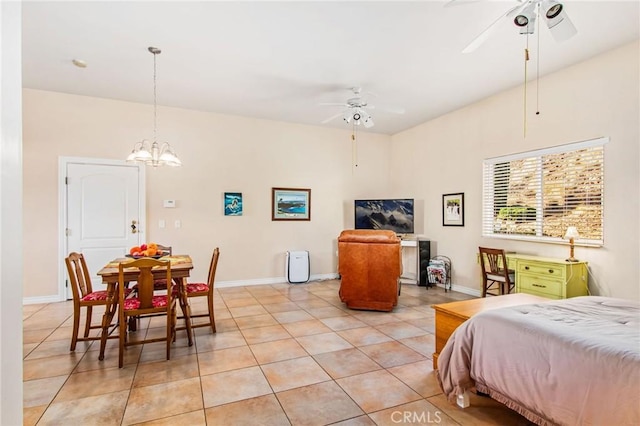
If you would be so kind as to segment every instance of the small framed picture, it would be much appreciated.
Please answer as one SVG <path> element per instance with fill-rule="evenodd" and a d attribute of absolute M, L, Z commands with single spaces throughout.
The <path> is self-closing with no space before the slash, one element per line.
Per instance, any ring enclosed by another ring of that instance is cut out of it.
<path fill-rule="evenodd" d="M 243 212 L 243 206 L 242 193 L 234 192 L 224 192 L 224 216 L 241 216 Z"/>
<path fill-rule="evenodd" d="M 293 220 L 310 221 L 310 202 L 311 190 L 298 188 L 272 188 L 272 221 L 285 220 Z"/>
<path fill-rule="evenodd" d="M 453 193 L 451 194 L 443 194 L 443 226 L 464 226 L 464 193 Z"/>

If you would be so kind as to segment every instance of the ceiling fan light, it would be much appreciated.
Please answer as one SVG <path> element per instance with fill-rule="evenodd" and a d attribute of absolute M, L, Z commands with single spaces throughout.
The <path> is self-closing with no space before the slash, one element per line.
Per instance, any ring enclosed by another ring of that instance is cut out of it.
<path fill-rule="evenodd" d="M 519 28 L 519 34 L 534 34 L 535 26 L 535 21 L 536 19 L 535 14 L 534 16 L 528 19 L 528 24 Z"/>
<path fill-rule="evenodd" d="M 556 41 L 561 42 L 567 40 L 577 34 L 577 30 L 569 18 L 564 11 L 561 14 L 552 20 L 547 20 L 547 25 L 553 37 Z"/>
<path fill-rule="evenodd" d="M 519 27 L 528 27 L 526 26 L 532 27 L 535 21 L 536 15 L 536 6 L 537 2 L 532 2 L 522 9 L 514 19 L 514 24 Z"/>
<path fill-rule="evenodd" d="M 577 30 L 571 21 L 564 8 L 564 5 L 555 0 L 542 0 L 541 7 L 544 13 L 545 18 L 545 22 L 555 40 L 559 42 L 565 41 L 577 34 Z"/>
<path fill-rule="evenodd" d="M 527 16 L 523 15 L 517 15 L 514 19 L 514 24 L 519 27 L 524 27 L 528 25 L 529 23 L 529 19 Z"/>
<path fill-rule="evenodd" d="M 563 4 L 559 3 L 554 0 L 543 1 L 543 9 L 545 13 L 546 19 L 551 19 L 555 18 L 562 13 L 563 9 Z"/>

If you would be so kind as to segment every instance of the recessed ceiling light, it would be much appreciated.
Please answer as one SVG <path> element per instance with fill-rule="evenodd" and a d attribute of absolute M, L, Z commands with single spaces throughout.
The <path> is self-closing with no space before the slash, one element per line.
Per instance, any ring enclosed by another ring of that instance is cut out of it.
<path fill-rule="evenodd" d="M 78 59 L 73 59 L 72 62 L 74 65 L 80 68 L 85 68 L 87 67 L 87 63 L 85 61 Z"/>

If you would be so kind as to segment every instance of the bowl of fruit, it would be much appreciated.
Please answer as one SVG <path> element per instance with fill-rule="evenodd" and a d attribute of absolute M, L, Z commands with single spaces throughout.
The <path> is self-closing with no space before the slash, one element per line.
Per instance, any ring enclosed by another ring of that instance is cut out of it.
<path fill-rule="evenodd" d="M 157 243 L 149 243 L 147 244 L 143 244 L 139 246 L 135 246 L 131 248 L 127 257 L 135 258 L 136 259 L 144 257 L 148 257 L 157 259 L 163 256 L 165 254 L 158 251 Z"/>

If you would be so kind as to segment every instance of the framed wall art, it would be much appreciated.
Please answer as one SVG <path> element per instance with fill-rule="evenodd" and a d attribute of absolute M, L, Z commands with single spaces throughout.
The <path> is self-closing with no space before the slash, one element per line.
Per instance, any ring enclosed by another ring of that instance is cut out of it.
<path fill-rule="evenodd" d="M 443 226 L 464 226 L 464 193 L 453 193 L 451 194 L 443 194 Z"/>
<path fill-rule="evenodd" d="M 283 220 L 297 220 L 310 221 L 310 204 L 311 190 L 298 188 L 272 188 L 272 221 Z"/>
<path fill-rule="evenodd" d="M 242 193 L 234 192 L 224 192 L 224 216 L 241 216 L 243 212 L 243 204 Z"/>

